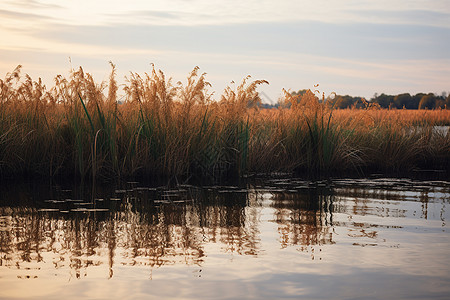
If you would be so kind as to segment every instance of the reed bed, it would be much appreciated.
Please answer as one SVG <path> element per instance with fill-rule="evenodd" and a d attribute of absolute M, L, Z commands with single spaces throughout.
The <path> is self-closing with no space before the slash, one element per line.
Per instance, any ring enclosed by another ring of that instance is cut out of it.
<path fill-rule="evenodd" d="M 290 105 L 276 109 L 260 109 L 257 87 L 268 82 L 247 77 L 235 88 L 227 87 L 218 101 L 214 99 L 208 89 L 210 85 L 197 67 L 189 74 L 186 83 L 174 83 L 159 70 L 154 69 L 144 74 L 130 73 L 124 86 L 117 86 L 115 65 L 111 64 L 112 69 L 109 81 L 98 83 L 81 68 L 71 73 L 69 78 L 57 76 L 53 87 L 47 89 L 40 80 L 34 81 L 27 75 L 21 76 L 19 67 L 0 81 L 0 177 L 28 175 L 51 177 L 72 177 L 101 179 L 137 177 L 187 179 L 191 178 L 221 180 L 236 178 L 255 173 L 290 172 L 308 176 L 326 176 L 339 172 L 363 174 L 370 172 L 409 172 L 415 169 L 438 169 L 448 172 L 450 168 L 450 135 L 448 127 L 437 130 L 435 126 L 450 126 L 450 110 L 385 110 L 369 104 L 363 109 L 335 110 L 322 98 L 309 91 L 300 97 L 286 93 L 282 101 Z M 125 95 L 118 102 L 120 94 Z"/>

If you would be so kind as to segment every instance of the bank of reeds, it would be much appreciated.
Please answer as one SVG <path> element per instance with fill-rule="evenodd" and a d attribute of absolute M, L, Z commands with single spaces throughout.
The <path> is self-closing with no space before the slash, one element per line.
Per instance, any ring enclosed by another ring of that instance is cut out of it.
<path fill-rule="evenodd" d="M 267 82 L 262 80 L 251 81 L 248 76 L 235 88 L 228 87 L 218 101 L 213 100 L 205 75 L 196 68 L 189 74 L 186 83 L 174 83 L 156 68 L 142 75 L 131 72 L 124 87 L 119 89 L 115 76 L 115 66 L 111 64 L 112 70 L 109 82 L 96 83 L 92 76 L 81 69 L 72 72 L 70 78 L 56 77 L 54 86 L 48 90 L 40 80 L 34 81 L 27 75 L 21 76 L 19 67 L 0 81 L 0 176 L 4 177 L 27 174 L 52 177 L 109 178 L 142 176 L 184 179 L 191 178 L 222 180 L 260 172 L 294 172 L 308 176 L 325 176 L 337 172 L 351 172 L 361 174 L 369 172 L 408 172 L 414 169 L 440 169 L 448 172 L 450 168 L 450 134 L 448 129 L 435 130 L 435 125 L 450 125 L 450 110 L 383 110 L 367 104 L 365 109 L 334 110 L 323 97 L 317 97 L 312 91 L 297 97 L 285 92 L 285 101 L 289 108 L 259 109 L 260 100 L 256 87 Z M 124 96 L 119 103 L 118 96 L 121 92 Z"/>

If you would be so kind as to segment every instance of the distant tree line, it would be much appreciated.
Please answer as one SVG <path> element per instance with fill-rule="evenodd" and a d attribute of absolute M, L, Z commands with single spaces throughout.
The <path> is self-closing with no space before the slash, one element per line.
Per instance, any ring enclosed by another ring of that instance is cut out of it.
<path fill-rule="evenodd" d="M 375 94 L 373 98 L 367 100 L 362 97 L 355 97 L 347 95 L 333 95 L 326 97 L 326 101 L 331 102 L 335 108 L 349 108 L 354 107 L 359 108 L 363 107 L 369 103 L 377 103 L 381 108 L 414 109 L 433 109 L 440 108 L 445 109 L 450 109 L 450 96 L 444 91 L 440 96 L 432 93 L 418 93 L 414 95 L 408 93 L 404 93 L 396 95 L 388 95 L 383 93 L 379 95 Z M 307 90 L 306 89 L 290 93 L 293 95 L 303 95 Z"/>
<path fill-rule="evenodd" d="M 445 108 L 450 109 L 450 96 L 444 92 L 440 95 L 436 95 L 432 93 L 420 93 L 413 95 L 406 93 L 395 95 L 389 95 L 383 94 L 379 95 L 375 94 L 373 98 L 370 101 L 374 103 L 378 103 L 381 107 L 386 108 L 395 108 L 418 109 L 428 109 Z"/>

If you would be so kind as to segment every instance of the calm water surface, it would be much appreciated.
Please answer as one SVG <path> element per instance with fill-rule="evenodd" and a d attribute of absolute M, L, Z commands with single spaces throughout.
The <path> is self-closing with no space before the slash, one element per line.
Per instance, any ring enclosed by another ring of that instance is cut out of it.
<path fill-rule="evenodd" d="M 42 186 L 2 184 L 0 194 L 0 299 L 284 299 L 448 299 L 450 292 L 450 183 L 442 181 L 416 182 L 404 179 L 342 180 L 320 182 L 280 179 L 271 179 L 247 185 L 243 188 L 212 186 L 208 187 L 180 186 L 174 189 L 149 188 L 137 183 L 129 183 L 120 188 L 88 190 L 58 186 Z"/>

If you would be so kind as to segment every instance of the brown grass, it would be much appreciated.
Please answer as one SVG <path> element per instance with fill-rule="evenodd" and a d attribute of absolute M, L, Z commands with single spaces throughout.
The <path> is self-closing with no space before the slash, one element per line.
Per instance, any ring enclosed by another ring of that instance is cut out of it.
<path fill-rule="evenodd" d="M 250 81 L 248 76 L 234 89 L 228 86 L 218 101 L 213 100 L 206 77 L 196 68 L 188 75 L 187 82 L 174 84 L 161 71 L 154 69 L 142 75 L 130 73 L 123 91 L 124 103 L 117 103 L 120 92 L 115 76 L 115 66 L 111 63 L 112 71 L 108 82 L 96 83 L 92 76 L 81 69 L 72 72 L 69 78 L 57 76 L 53 87 L 47 89 L 40 80 L 34 81 L 27 75 L 21 76 L 19 67 L 0 81 L 0 176 L 26 174 L 65 177 L 69 176 L 101 178 L 144 176 L 162 176 L 172 178 L 212 178 L 216 179 L 237 178 L 245 174 L 260 172 L 295 172 L 317 176 L 326 176 L 335 172 L 407 172 L 417 168 L 437 168 L 449 171 L 450 157 L 450 134 L 448 129 L 436 131 L 433 126 L 450 125 L 450 110 L 384 110 L 368 104 L 364 109 L 335 110 L 311 92 L 295 97 L 285 92 L 285 101 L 291 108 L 259 109 L 260 98 L 256 87 L 267 82 L 263 80 Z"/>

